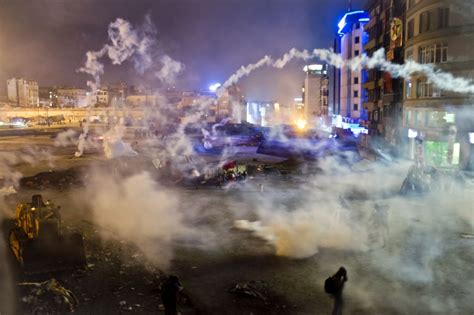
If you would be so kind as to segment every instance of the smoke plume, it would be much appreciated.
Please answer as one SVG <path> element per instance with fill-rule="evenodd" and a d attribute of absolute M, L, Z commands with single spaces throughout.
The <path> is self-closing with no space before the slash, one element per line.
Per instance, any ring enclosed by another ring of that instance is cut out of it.
<path fill-rule="evenodd" d="M 131 23 L 119 17 L 108 25 L 108 38 L 110 43 L 105 44 L 100 50 L 87 52 L 85 65 L 77 70 L 80 72 L 86 73 L 92 76 L 94 80 L 86 82 L 91 89 L 88 104 L 90 109 L 94 105 L 97 91 L 100 86 L 100 79 L 104 72 L 104 66 L 100 61 L 101 58 L 108 57 L 114 65 L 120 65 L 129 59 L 133 60 L 135 68 L 139 73 L 143 73 L 149 70 L 153 71 L 158 79 L 165 83 L 172 83 L 184 68 L 183 64 L 174 60 L 167 55 L 160 56 L 153 52 L 159 49 L 159 45 L 155 38 L 156 31 L 149 16 L 147 16 L 143 25 L 135 29 Z M 80 157 L 83 153 L 90 123 L 89 119 L 90 111 L 83 129 L 83 131 L 79 138 L 78 149 L 75 156 Z"/>
<path fill-rule="evenodd" d="M 177 195 L 172 191 L 157 184 L 148 173 L 141 173 L 125 178 L 114 178 L 108 174 L 98 174 L 89 182 L 86 194 L 89 205 L 93 212 L 94 222 L 103 228 L 105 238 L 114 237 L 132 242 L 138 246 L 151 262 L 162 268 L 167 268 L 173 256 L 173 248 L 174 242 L 184 239 L 195 238 L 196 234 L 194 229 L 186 225 L 180 202 Z"/>

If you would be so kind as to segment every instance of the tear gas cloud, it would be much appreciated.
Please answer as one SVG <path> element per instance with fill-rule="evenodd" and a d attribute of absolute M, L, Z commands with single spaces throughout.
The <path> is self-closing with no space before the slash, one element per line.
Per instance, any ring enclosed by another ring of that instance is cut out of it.
<path fill-rule="evenodd" d="M 103 146 L 105 157 L 109 159 L 115 158 L 123 156 L 136 156 L 137 152 L 134 151 L 129 143 L 125 143 L 122 139 L 124 130 L 123 126 L 118 125 L 111 129 L 103 135 Z"/>
<path fill-rule="evenodd" d="M 229 237 L 229 230 L 233 227 L 250 232 L 272 246 L 276 255 L 297 258 L 310 257 L 323 250 L 331 250 L 365 254 L 368 265 L 386 276 L 391 282 L 404 281 L 411 283 L 432 285 L 434 281 L 445 280 L 450 276 L 447 271 L 437 269 L 437 260 L 461 246 L 445 235 L 453 235 L 457 229 L 470 229 L 472 220 L 472 195 L 465 193 L 466 188 L 450 184 L 449 197 L 435 192 L 413 199 L 398 196 L 398 192 L 408 167 L 403 161 L 386 165 L 374 163 L 359 174 L 356 167 L 346 167 L 335 157 L 318 160 L 319 174 L 304 177 L 305 183 L 283 189 L 266 185 L 262 193 L 245 195 L 244 200 L 240 200 L 249 210 L 241 211 L 227 204 L 219 204 L 219 213 L 212 213 L 220 220 L 216 235 L 196 224 L 210 209 L 211 198 L 204 194 L 191 197 L 157 183 L 150 173 L 142 172 L 126 177 L 93 169 L 85 190 L 80 193 L 80 198 L 92 211 L 94 223 L 103 228 L 103 238 L 118 238 L 135 243 L 151 261 L 163 269 L 170 266 L 176 244 L 182 241 L 198 240 L 199 245 L 210 243 L 209 250 Z M 253 64 L 242 67 L 225 82 L 224 89 L 263 66 L 284 67 L 290 60 L 318 58 L 336 67 L 366 68 L 379 68 L 396 76 L 407 78 L 414 73 L 422 73 L 442 89 L 462 93 L 474 93 L 473 83 L 469 79 L 456 78 L 429 65 L 421 65 L 411 61 L 403 65 L 394 65 L 385 60 L 383 51 L 379 50 L 371 57 L 364 56 L 347 62 L 330 50 L 316 49 L 310 52 L 293 49 L 276 61 L 267 56 Z M 90 74 L 95 80 L 89 86 L 94 90 L 99 86 L 104 67 L 99 60 L 107 55 L 114 64 L 121 64 L 132 57 L 139 72 L 152 69 L 155 59 L 151 57 L 153 27 L 146 23 L 143 29 L 134 29 L 126 20 L 118 19 L 109 25 L 110 44 L 104 45 L 99 51 L 88 52 L 86 64 L 79 71 Z M 174 133 L 160 141 L 154 157 L 177 159 L 194 155 L 193 144 L 185 133 L 185 127 L 199 121 L 208 102 L 203 102 L 197 105 L 198 111 L 183 118 Z M 117 126 L 104 133 L 104 154 L 111 159 L 137 154 L 123 139 L 123 127 Z M 384 250 L 374 250 L 374 246 L 381 237 L 372 235 L 379 229 L 374 222 L 374 209 L 377 203 L 381 203 L 388 208 L 388 244 Z M 157 59 L 163 68 L 154 72 L 163 81 L 172 81 L 184 67 L 165 54 Z M 1 174 L 9 174 L 4 182 L 16 183 L 22 174 L 11 171 L 13 157 L 7 155 L 0 165 Z M 441 305 L 432 299 L 421 301 L 430 311 L 449 312 L 456 309 L 454 305 Z M 70 130 L 55 139 L 58 147 L 74 141 L 75 134 Z M 89 127 L 87 122 L 79 139 L 78 153 L 82 155 Z M 370 284 L 362 280 L 350 285 L 361 289 L 354 292 L 366 292 Z M 393 308 L 397 309 L 396 302 L 409 299 L 402 292 L 394 297 Z M 373 296 L 356 294 L 356 299 L 363 299 L 367 305 L 371 305 Z M 149 115 L 163 123 L 168 118 L 155 111 Z M 215 134 L 219 123 L 209 131 L 203 129 L 204 139 Z M 293 141 L 276 132 L 274 136 L 283 141 Z M 312 146 L 311 142 L 298 142 L 301 148 Z M 463 258 L 455 258 L 454 263 L 463 266 Z M 473 280 L 467 284 L 474 288 Z"/>
<path fill-rule="evenodd" d="M 108 174 L 99 171 L 90 179 L 84 197 L 93 213 L 94 222 L 100 226 L 105 238 L 123 239 L 137 245 L 143 252 L 150 262 L 161 268 L 168 268 L 173 255 L 173 247 L 175 242 L 185 239 L 196 239 L 198 235 L 196 229 L 186 224 L 183 209 L 176 192 L 161 186 L 147 173 L 139 173 L 126 178 L 114 178 Z"/>
<path fill-rule="evenodd" d="M 90 108 L 95 102 L 96 93 L 100 85 L 100 78 L 104 71 L 104 66 L 99 60 L 106 56 L 111 60 L 112 64 L 119 65 L 132 57 L 135 68 L 138 72 L 143 73 L 148 70 L 153 71 L 156 77 L 165 83 L 172 83 L 176 77 L 184 68 L 183 64 L 174 60 L 167 55 L 157 56 L 152 50 L 159 48 L 157 42 L 153 36 L 156 35 L 156 31 L 148 15 L 143 25 L 135 29 L 129 21 L 119 18 L 109 24 L 108 33 L 110 43 L 106 44 L 98 51 L 90 51 L 86 53 L 86 61 L 83 67 L 78 69 L 79 72 L 86 73 L 92 76 L 95 81 L 88 81 L 88 86 L 91 88 L 90 97 L 88 104 Z M 89 131 L 89 126 L 90 122 L 88 116 L 83 131 L 79 138 L 78 149 L 75 155 L 79 158 L 83 154 L 86 138 Z"/>

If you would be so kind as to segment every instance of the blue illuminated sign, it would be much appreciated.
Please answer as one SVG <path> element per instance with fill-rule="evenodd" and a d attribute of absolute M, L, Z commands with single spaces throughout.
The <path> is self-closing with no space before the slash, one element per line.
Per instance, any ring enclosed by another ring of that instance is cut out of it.
<path fill-rule="evenodd" d="M 359 22 L 369 22 L 370 20 L 370 16 L 364 11 L 361 10 L 357 11 L 347 12 L 339 22 L 338 25 L 338 33 L 341 37 L 342 36 L 349 31 L 349 27 L 354 23 Z"/>

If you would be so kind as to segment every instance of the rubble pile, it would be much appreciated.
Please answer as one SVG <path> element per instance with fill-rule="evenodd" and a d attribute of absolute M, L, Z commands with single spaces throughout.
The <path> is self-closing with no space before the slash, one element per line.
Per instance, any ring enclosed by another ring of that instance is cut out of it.
<path fill-rule="evenodd" d="M 78 305 L 78 300 L 72 292 L 61 285 L 56 279 L 53 278 L 43 282 L 24 282 L 19 284 L 20 290 L 23 296 L 22 301 L 26 310 L 26 313 L 37 314 L 62 314 L 66 312 L 74 312 Z"/>

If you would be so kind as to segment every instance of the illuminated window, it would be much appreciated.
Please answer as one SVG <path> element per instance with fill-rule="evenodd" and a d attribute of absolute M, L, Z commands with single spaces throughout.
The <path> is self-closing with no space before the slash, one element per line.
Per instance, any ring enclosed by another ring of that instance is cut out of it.
<path fill-rule="evenodd" d="M 405 83 L 406 86 L 405 87 L 406 98 L 408 99 L 412 98 L 412 85 L 413 85 L 411 80 L 407 80 Z"/>

